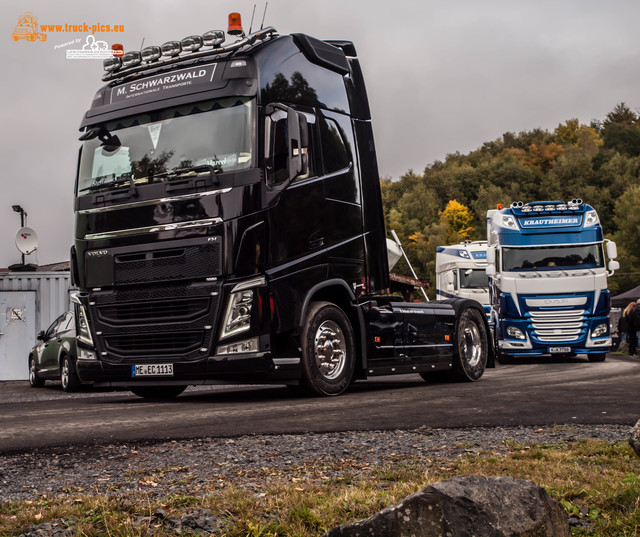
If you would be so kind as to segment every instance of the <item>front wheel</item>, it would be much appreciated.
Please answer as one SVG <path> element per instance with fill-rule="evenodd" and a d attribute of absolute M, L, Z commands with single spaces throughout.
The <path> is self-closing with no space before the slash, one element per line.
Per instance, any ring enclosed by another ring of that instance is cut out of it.
<path fill-rule="evenodd" d="M 130 386 L 129 389 L 136 395 L 145 399 L 162 400 L 166 400 L 173 399 L 180 395 L 186 388 L 188 386 L 178 386 L 171 385 L 167 386 Z"/>
<path fill-rule="evenodd" d="M 606 358 L 606 353 L 599 353 L 595 354 L 589 354 L 587 359 L 591 362 L 604 362 Z"/>
<path fill-rule="evenodd" d="M 338 307 L 328 302 L 315 302 L 310 305 L 303 331 L 301 340 L 302 352 L 302 385 L 306 391 L 316 395 L 333 396 L 344 392 L 351 382 L 355 366 L 355 344 L 352 328 L 349 320 L 343 311 Z"/>
<path fill-rule="evenodd" d="M 484 372 L 487 363 L 489 350 L 487 332 L 482 314 L 474 308 L 467 308 L 461 312 L 457 326 L 455 342 L 453 369 L 454 379 L 460 381 L 476 381 L 480 379 Z"/>
<path fill-rule="evenodd" d="M 79 390 L 81 384 L 77 372 L 75 365 L 68 355 L 63 355 L 60 368 L 60 375 L 62 390 L 66 392 L 74 392 Z"/>

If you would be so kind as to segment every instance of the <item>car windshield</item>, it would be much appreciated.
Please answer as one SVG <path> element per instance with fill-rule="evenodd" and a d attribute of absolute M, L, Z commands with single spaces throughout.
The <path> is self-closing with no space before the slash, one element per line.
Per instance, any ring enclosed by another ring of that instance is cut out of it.
<path fill-rule="evenodd" d="M 120 187 L 126 188 L 133 184 L 137 186 L 171 179 L 199 167 L 210 167 L 217 173 L 240 170 L 252 167 L 254 156 L 254 129 L 255 101 L 248 98 L 226 98 L 181 106 L 119 119 L 96 127 L 97 136 L 83 143 L 78 179 L 78 193 L 82 195 L 101 190 L 108 190 Z"/>
<path fill-rule="evenodd" d="M 503 248 L 502 267 L 504 271 L 547 270 L 582 268 L 581 269 L 604 267 L 604 258 L 601 244 L 593 244 L 591 245 L 524 248 Z"/>
<path fill-rule="evenodd" d="M 481 288 L 485 289 L 488 288 L 488 278 L 484 269 L 460 269 L 460 288 Z"/>

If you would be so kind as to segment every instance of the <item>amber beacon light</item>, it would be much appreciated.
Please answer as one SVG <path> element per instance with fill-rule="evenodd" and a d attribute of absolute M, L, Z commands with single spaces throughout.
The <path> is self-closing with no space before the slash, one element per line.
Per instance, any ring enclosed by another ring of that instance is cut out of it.
<path fill-rule="evenodd" d="M 241 35 L 244 33 L 242 28 L 241 17 L 240 13 L 233 12 L 229 14 L 228 19 L 228 29 L 227 33 L 230 35 Z"/>

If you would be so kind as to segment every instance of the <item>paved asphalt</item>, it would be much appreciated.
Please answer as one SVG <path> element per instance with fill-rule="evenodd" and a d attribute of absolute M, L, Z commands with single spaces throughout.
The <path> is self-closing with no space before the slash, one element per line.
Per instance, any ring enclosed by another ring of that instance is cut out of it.
<path fill-rule="evenodd" d="M 35 390 L 24 383 L 0 383 L 0 453 L 56 446 L 134 441 L 236 436 L 240 435 L 392 429 L 411 429 L 419 427 L 498 427 L 524 425 L 583 424 L 612 424 L 633 425 L 640 417 L 640 360 L 610 354 L 604 363 L 589 363 L 586 359 L 556 360 L 529 360 L 488 369 L 480 381 L 473 383 L 426 383 L 417 375 L 379 378 L 354 384 L 347 393 L 335 398 L 303 398 L 284 387 L 213 386 L 190 388 L 173 402 L 149 402 L 125 392 L 97 392 L 90 390 L 77 394 L 64 394 L 55 384 Z"/>

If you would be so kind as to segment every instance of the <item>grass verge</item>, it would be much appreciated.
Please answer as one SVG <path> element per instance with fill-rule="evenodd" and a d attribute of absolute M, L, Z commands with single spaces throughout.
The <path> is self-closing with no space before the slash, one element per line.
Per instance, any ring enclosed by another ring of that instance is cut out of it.
<path fill-rule="evenodd" d="M 46 534 L 119 537 L 216 535 L 234 537 L 317 536 L 333 526 L 370 516 L 381 509 L 434 482 L 465 474 L 510 476 L 532 481 L 544 487 L 550 495 L 560 501 L 573 522 L 572 535 L 588 537 L 640 537 L 640 460 L 626 442 L 613 444 L 603 441 L 586 440 L 564 445 L 519 445 L 511 442 L 506 453 L 490 452 L 468 453 L 454 459 L 430 459 L 420 458 L 391 460 L 380 466 L 365 465 L 356 459 L 314 462 L 282 472 L 267 468 L 249 475 L 240 471 L 237 480 L 221 480 L 213 474 L 205 485 L 201 484 L 190 493 L 151 496 L 144 492 L 149 483 L 158 488 L 172 483 L 163 481 L 169 472 L 161 468 L 140 481 L 140 490 L 133 492 L 70 491 L 54 496 L 41 496 L 28 501 L 4 503 L 0 507 L 0 536 L 17 536 L 35 528 Z M 181 467 L 180 471 L 188 484 L 189 467 Z"/>

